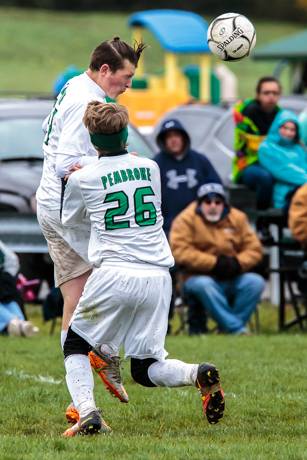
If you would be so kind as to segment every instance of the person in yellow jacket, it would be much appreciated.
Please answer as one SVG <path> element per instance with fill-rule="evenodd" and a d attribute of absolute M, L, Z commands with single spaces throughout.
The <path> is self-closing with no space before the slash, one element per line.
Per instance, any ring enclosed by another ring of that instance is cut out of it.
<path fill-rule="evenodd" d="M 264 280 L 259 274 L 249 272 L 262 258 L 262 246 L 256 234 L 249 225 L 246 215 L 241 211 L 229 207 L 222 185 L 215 183 L 201 185 L 198 191 L 198 200 L 192 203 L 175 218 L 172 225 L 170 235 L 170 243 L 176 263 L 182 267 L 187 278 L 184 284 L 184 292 L 187 298 L 192 297 L 198 300 L 209 315 L 216 321 L 221 332 L 237 334 L 244 334 L 248 332 L 246 325 L 250 317 L 255 310 L 264 288 Z"/>
<path fill-rule="evenodd" d="M 307 248 L 307 183 L 297 190 L 292 198 L 291 203 L 289 210 L 289 215 L 288 224 L 294 238 L 301 243 L 303 247 Z"/>

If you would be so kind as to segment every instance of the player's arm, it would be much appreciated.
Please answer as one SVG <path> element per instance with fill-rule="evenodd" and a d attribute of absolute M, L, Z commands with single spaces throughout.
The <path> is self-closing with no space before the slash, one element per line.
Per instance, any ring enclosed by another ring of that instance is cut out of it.
<path fill-rule="evenodd" d="M 150 160 L 150 165 L 153 172 L 152 176 L 154 176 L 152 178 L 155 190 L 155 194 L 160 206 L 161 206 L 161 193 L 162 195 L 161 188 L 161 174 L 159 165 L 154 161 L 152 160 Z"/>
<path fill-rule="evenodd" d="M 79 184 L 78 173 L 73 173 L 69 178 L 66 185 L 64 196 L 62 211 L 62 215 L 61 219 L 64 226 L 72 228 L 79 224 L 84 220 L 86 213 L 86 209 L 85 204 L 80 185 Z"/>
<path fill-rule="evenodd" d="M 57 176 L 62 178 L 69 175 L 74 170 L 96 161 L 97 161 L 97 155 L 85 155 L 89 149 L 89 134 L 83 123 L 83 116 L 86 108 L 86 104 L 82 102 L 71 107 L 69 109 L 65 114 L 65 118 L 63 122 L 63 126 L 60 137 L 57 150 L 55 166 Z"/>
<path fill-rule="evenodd" d="M 96 162 L 98 158 L 94 156 L 84 155 L 79 156 L 73 155 L 62 154 L 58 153 L 56 159 L 56 173 L 58 177 L 63 178 L 68 176 L 74 171 L 94 162 Z"/>

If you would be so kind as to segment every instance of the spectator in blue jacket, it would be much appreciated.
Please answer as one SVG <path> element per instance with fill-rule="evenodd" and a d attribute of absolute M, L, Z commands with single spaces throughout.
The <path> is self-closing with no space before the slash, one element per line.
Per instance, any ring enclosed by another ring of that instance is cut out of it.
<path fill-rule="evenodd" d="M 179 121 L 175 119 L 168 119 L 162 125 L 156 140 L 160 150 L 154 159 L 159 164 L 161 175 L 162 199 L 162 212 L 164 220 L 164 230 L 167 236 L 168 236 L 172 222 L 176 216 L 192 202 L 197 199 L 197 191 L 200 185 L 207 183 L 222 183 L 218 174 L 206 156 L 191 149 L 190 145 L 191 143 L 189 135 Z"/>
<path fill-rule="evenodd" d="M 275 208 L 279 208 L 287 210 L 292 196 L 297 188 L 301 186 L 307 182 L 307 156 L 306 151 L 300 142 L 300 135 L 299 122 L 297 117 L 293 112 L 286 110 L 282 110 L 276 117 L 270 129 L 267 137 L 260 146 L 259 151 L 259 160 L 262 166 L 270 171 L 275 181 L 273 191 L 273 204 Z"/>
<path fill-rule="evenodd" d="M 162 213 L 164 220 L 164 230 L 168 238 L 172 222 L 176 216 L 192 202 L 197 199 L 197 191 L 200 186 L 206 183 L 222 183 L 218 174 L 206 156 L 191 149 L 190 145 L 191 143 L 189 135 L 179 121 L 175 119 L 168 119 L 162 125 L 156 140 L 160 150 L 154 159 L 158 164 L 160 168 L 162 195 Z M 206 324 L 206 317 L 201 309 L 195 301 L 194 303 L 189 304 L 188 322 L 190 335 L 203 333 L 207 331 Z M 169 318 L 172 318 L 174 308 L 176 285 L 176 266 L 171 272 L 173 283 L 173 294 L 171 303 Z"/>
<path fill-rule="evenodd" d="M 300 126 L 301 140 L 305 146 L 306 148 L 307 146 L 307 106 L 304 111 L 300 114 L 299 118 Z"/>

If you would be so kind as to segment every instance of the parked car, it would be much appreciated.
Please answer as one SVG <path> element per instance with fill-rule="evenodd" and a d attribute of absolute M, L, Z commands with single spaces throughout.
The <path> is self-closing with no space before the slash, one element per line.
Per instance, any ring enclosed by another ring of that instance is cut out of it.
<path fill-rule="evenodd" d="M 42 171 L 43 157 L 42 146 L 44 134 L 42 130 L 42 123 L 51 110 L 53 104 L 53 100 L 0 100 L 0 211 L 30 213 L 35 213 L 35 193 L 40 181 Z M 128 151 L 136 151 L 141 155 L 151 158 L 154 154 L 148 143 L 137 130 L 136 128 L 130 125 Z"/>
<path fill-rule="evenodd" d="M 192 143 L 192 148 L 206 155 L 219 173 L 226 186 L 230 181 L 232 158 L 234 154 L 233 148 L 234 138 L 234 125 L 231 108 L 225 109 L 225 108 L 209 105 L 189 105 L 179 107 L 169 112 L 162 118 L 154 129 L 150 137 L 150 143 L 157 152 L 158 147 L 155 143 L 155 139 L 161 125 L 167 118 L 177 118 L 183 125 L 190 134 Z M 298 114 L 307 107 L 307 97 L 299 95 L 283 96 L 280 101 L 280 107 L 291 110 Z"/>

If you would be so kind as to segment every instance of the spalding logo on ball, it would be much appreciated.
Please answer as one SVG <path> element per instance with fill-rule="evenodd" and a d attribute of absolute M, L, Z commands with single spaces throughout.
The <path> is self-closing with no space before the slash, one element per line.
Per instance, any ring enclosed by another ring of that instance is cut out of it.
<path fill-rule="evenodd" d="M 226 61 L 232 61 L 239 60 L 249 55 L 256 43 L 256 33 L 253 24 L 243 15 L 236 13 L 227 13 L 217 17 L 210 23 L 207 34 L 207 39 L 208 45 L 213 54 Z"/>

